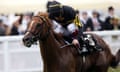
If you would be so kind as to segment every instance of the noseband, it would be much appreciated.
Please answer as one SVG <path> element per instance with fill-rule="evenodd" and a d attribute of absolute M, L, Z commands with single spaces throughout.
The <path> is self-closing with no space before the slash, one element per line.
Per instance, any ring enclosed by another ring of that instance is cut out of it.
<path fill-rule="evenodd" d="M 46 25 L 47 27 L 46 19 L 42 16 L 33 16 L 36 17 L 40 18 L 43 22 L 42 26 L 43 25 L 41 28 L 40 32 L 37 34 L 34 33 L 30 31 L 26 31 L 32 34 L 33 35 L 32 40 L 35 41 L 39 40 L 44 41 L 47 39 L 50 33 L 50 27 L 48 27 L 48 31 L 46 33 L 43 37 L 41 37 L 42 31 L 43 33 L 43 29 Z"/>

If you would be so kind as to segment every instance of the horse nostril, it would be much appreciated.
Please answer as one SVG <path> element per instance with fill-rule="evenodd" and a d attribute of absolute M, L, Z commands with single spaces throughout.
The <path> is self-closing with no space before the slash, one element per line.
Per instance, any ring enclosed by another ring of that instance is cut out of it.
<path fill-rule="evenodd" d="M 31 38 L 26 38 L 25 41 L 27 41 Z"/>
<path fill-rule="evenodd" d="M 28 41 L 30 39 L 28 38 L 23 38 L 23 42 Z"/>
<path fill-rule="evenodd" d="M 25 39 L 23 37 L 22 41 L 25 42 Z"/>
<path fill-rule="evenodd" d="M 30 40 L 30 38 L 23 38 L 23 42 L 25 46 L 30 47 L 31 47 L 31 43 L 32 44 Z"/>

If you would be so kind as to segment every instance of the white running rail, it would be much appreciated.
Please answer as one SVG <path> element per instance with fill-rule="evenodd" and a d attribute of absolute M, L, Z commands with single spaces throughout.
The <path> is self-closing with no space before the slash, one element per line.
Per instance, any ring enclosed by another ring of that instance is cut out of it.
<path fill-rule="evenodd" d="M 24 36 L 7 36 L 3 37 L 0 37 L 0 72 L 42 72 L 43 66 L 41 57 L 40 53 L 40 49 L 39 49 L 38 45 L 34 45 L 30 48 L 25 47 L 22 43 L 22 37 Z M 120 47 L 120 31 L 97 31 L 92 33 L 95 33 L 103 37 L 103 38 L 110 46 L 113 53 L 114 54 Z"/>

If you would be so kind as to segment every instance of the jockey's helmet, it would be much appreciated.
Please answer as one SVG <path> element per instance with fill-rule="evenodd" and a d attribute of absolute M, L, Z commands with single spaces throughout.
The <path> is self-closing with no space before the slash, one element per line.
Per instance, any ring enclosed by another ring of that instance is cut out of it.
<path fill-rule="evenodd" d="M 49 10 L 47 10 L 49 14 L 55 17 L 57 17 L 61 15 L 62 13 L 62 6 L 59 2 L 55 1 L 54 1 L 50 3 L 47 8 Z"/>

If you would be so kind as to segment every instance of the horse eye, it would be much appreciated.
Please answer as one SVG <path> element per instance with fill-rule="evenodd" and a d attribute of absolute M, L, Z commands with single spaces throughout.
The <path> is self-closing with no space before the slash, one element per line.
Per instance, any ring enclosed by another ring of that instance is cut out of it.
<path fill-rule="evenodd" d="M 42 24 L 38 23 L 37 26 L 40 26 Z"/>
<path fill-rule="evenodd" d="M 36 26 L 37 28 L 41 26 L 40 25 L 39 22 Z"/>

